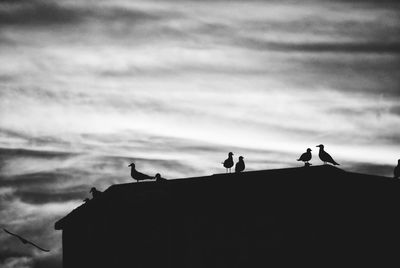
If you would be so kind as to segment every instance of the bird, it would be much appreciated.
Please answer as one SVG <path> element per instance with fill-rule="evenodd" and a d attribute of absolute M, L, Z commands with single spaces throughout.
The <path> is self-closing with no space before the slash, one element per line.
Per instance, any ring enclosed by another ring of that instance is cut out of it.
<path fill-rule="evenodd" d="M 229 152 L 228 157 L 223 163 L 222 161 L 223 166 L 226 168 L 226 172 L 228 172 L 228 169 L 230 173 L 233 166 L 234 165 L 233 158 L 232 156 L 235 155 L 231 152 Z"/>
<path fill-rule="evenodd" d="M 240 173 L 238 172 L 242 172 L 245 168 L 245 164 L 243 160 L 244 158 L 243 156 L 239 156 L 238 162 L 236 163 L 235 168 L 235 172 Z"/>
<path fill-rule="evenodd" d="M 155 176 L 156 182 L 161 182 L 167 180 L 165 178 L 161 177 L 160 173 L 157 173 Z"/>
<path fill-rule="evenodd" d="M 90 191 L 88 192 L 92 193 L 92 199 L 98 198 L 101 194 L 102 192 L 97 190 L 95 187 L 92 187 Z"/>
<path fill-rule="evenodd" d="M 6 229 L 3 228 L 4 231 L 9 234 L 16 237 L 24 244 L 28 244 L 32 245 L 40 250 L 41 250 L 45 252 L 50 252 L 50 250 L 44 249 L 32 242 L 27 240 L 24 238 L 18 235 L 11 232 Z"/>
<path fill-rule="evenodd" d="M 88 202 L 91 200 L 89 198 L 85 198 L 84 200 L 83 198 L 83 202 L 87 203 Z"/>
<path fill-rule="evenodd" d="M 310 148 L 307 148 L 306 152 L 301 155 L 297 161 L 302 161 L 306 164 L 304 165 L 307 166 L 312 165 L 309 162 L 312 158 L 311 150 L 312 151 Z"/>
<path fill-rule="evenodd" d="M 325 165 L 328 161 L 328 163 L 332 163 L 334 165 L 340 165 L 335 161 L 334 161 L 332 157 L 326 152 L 324 150 L 324 145 L 321 144 L 316 146 L 317 147 L 319 147 L 319 157 L 324 163 Z"/>
<path fill-rule="evenodd" d="M 394 178 L 399 178 L 400 176 L 400 158 L 398 161 L 398 165 L 395 167 L 394 172 Z"/>
<path fill-rule="evenodd" d="M 138 182 L 140 180 L 155 179 L 152 177 L 137 171 L 135 168 L 135 165 L 136 164 L 132 163 L 127 167 L 131 167 L 131 177 L 137 181 Z"/>

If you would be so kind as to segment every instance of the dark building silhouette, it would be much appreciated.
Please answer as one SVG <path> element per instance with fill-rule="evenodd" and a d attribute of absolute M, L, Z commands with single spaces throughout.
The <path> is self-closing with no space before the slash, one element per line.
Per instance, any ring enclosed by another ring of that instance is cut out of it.
<path fill-rule="evenodd" d="M 333 265 L 340 267 L 360 267 L 365 264 L 377 267 L 397 267 L 400 262 L 398 256 L 400 248 L 400 182 L 390 178 L 347 172 L 332 166 L 325 165 L 306 168 L 296 168 L 213 175 L 212 176 L 172 180 L 161 183 L 153 181 L 114 185 L 105 190 L 100 197 L 82 205 L 56 223 L 55 228 L 63 231 L 63 268 L 96 267 L 171 267 L 177 268 L 198 267 L 325 267 Z"/>

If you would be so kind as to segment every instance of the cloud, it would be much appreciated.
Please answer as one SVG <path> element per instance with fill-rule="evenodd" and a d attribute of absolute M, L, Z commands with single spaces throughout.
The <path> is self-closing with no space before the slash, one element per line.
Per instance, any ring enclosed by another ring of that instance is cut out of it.
<path fill-rule="evenodd" d="M 2 262 L 0 262 L 2 268 L 31 268 L 32 260 L 32 258 L 26 257 L 11 257 L 6 259 Z"/>
<path fill-rule="evenodd" d="M 247 46 L 264 50 L 273 50 L 285 52 L 296 52 L 319 53 L 363 53 L 373 53 L 382 54 L 386 53 L 391 54 L 400 54 L 400 42 L 384 43 L 367 42 L 363 43 L 355 42 L 345 42 L 347 43 L 339 42 L 322 42 L 318 43 L 316 42 L 306 43 L 264 42 L 257 40 L 244 40 L 244 42 Z"/>
<path fill-rule="evenodd" d="M 22 26 L 32 28 L 38 27 L 45 28 L 49 28 L 57 26 L 65 26 L 91 22 L 93 20 L 98 23 L 112 24 L 111 27 L 118 27 L 121 31 L 124 24 L 129 25 L 132 27 L 147 21 L 151 21 L 158 20 L 162 18 L 168 18 L 172 16 L 176 17 L 178 13 L 171 11 L 165 11 L 151 12 L 136 8 L 131 5 L 124 5 L 123 3 L 111 5 L 91 2 L 72 3 L 67 1 L 59 1 L 57 2 L 45 0 L 38 0 L 24 1 L 3 1 L 0 4 L 0 27 L 9 26 Z"/>
<path fill-rule="evenodd" d="M 393 166 L 389 165 L 382 165 L 371 163 L 360 163 L 355 162 L 351 163 L 348 163 L 348 171 L 356 172 L 359 173 L 375 175 L 382 176 L 393 177 L 393 171 L 396 163 L 394 162 Z"/>
<path fill-rule="evenodd" d="M 23 25 L 32 27 L 33 26 L 52 26 L 79 22 L 83 15 L 82 12 L 63 6 L 51 1 L 34 0 L 32 1 L 12 1 L 0 4 L 0 26 L 11 25 Z"/>

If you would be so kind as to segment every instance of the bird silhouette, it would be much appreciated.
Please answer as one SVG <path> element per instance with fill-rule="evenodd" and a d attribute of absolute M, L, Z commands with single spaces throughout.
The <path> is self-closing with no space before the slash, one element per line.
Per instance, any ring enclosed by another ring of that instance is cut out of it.
<path fill-rule="evenodd" d="M 309 162 L 312 158 L 311 150 L 312 151 L 310 148 L 307 148 L 306 152 L 301 155 L 297 161 L 302 161 L 306 164 L 304 165 L 307 166 L 312 165 Z"/>
<path fill-rule="evenodd" d="M 232 168 L 234 164 L 233 159 L 233 155 L 235 155 L 231 152 L 229 152 L 228 157 L 223 163 L 222 163 L 225 168 L 226 168 L 226 172 L 228 172 L 228 169 L 230 173 L 231 172 L 231 168 Z"/>
<path fill-rule="evenodd" d="M 140 180 L 142 180 L 155 179 L 152 177 L 137 171 L 135 168 L 135 164 L 133 163 L 132 163 L 127 167 L 131 167 L 131 177 L 138 182 Z"/>
<path fill-rule="evenodd" d="M 398 161 L 398 165 L 395 167 L 394 172 L 394 178 L 399 178 L 400 176 L 400 158 Z"/>
<path fill-rule="evenodd" d="M 324 150 L 324 145 L 321 144 L 315 147 L 319 147 L 319 157 L 324 163 L 325 165 L 328 161 L 328 163 L 332 163 L 334 165 L 340 165 L 335 161 L 334 161 L 332 157 L 326 152 Z"/>
<path fill-rule="evenodd" d="M 245 167 L 245 164 L 243 160 L 244 159 L 243 156 L 239 156 L 238 162 L 236 163 L 235 168 L 235 172 L 239 173 L 240 172 L 244 171 Z"/>
<path fill-rule="evenodd" d="M 29 244 L 37 248 L 42 251 L 46 252 L 50 252 L 50 250 L 44 249 L 32 242 L 22 237 L 7 230 L 3 228 L 4 231 L 9 234 L 16 237 L 24 244 Z"/>
<path fill-rule="evenodd" d="M 167 180 L 165 178 L 161 177 L 160 173 L 157 173 L 155 176 L 156 182 L 161 182 Z"/>
<path fill-rule="evenodd" d="M 102 192 L 97 190 L 95 187 L 92 187 L 90 191 L 91 194 L 92 192 L 92 197 L 93 199 L 98 198 L 101 194 Z"/>

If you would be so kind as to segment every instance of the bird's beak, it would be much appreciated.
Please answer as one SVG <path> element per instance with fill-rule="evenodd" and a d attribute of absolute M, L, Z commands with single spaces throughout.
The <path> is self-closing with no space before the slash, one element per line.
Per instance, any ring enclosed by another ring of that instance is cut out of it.
<path fill-rule="evenodd" d="M 132 166 L 130 165 L 132 164 L 128 165 L 128 167 Z"/>

